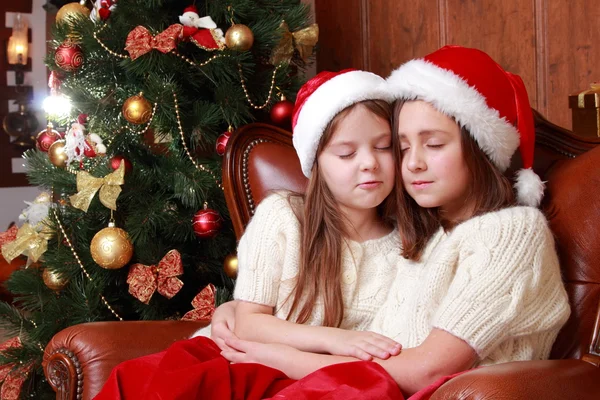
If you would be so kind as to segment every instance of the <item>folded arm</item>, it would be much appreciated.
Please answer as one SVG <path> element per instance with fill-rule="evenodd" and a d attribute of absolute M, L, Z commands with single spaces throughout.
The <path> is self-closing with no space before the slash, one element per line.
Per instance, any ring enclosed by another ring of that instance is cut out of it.
<path fill-rule="evenodd" d="M 462 371 L 471 368 L 477 359 L 476 353 L 467 343 L 447 332 L 435 328 L 423 343 L 417 347 L 403 350 L 400 354 L 385 360 L 376 360 L 390 375 L 406 395 L 411 395 L 441 377 Z M 335 364 L 356 361 L 356 358 L 311 353 L 280 345 L 267 345 L 239 340 L 232 340 L 227 343 L 238 351 L 227 351 L 222 354 L 232 362 L 257 362 L 280 370 L 287 374 L 290 378 L 299 379 L 323 367 Z"/>
<path fill-rule="evenodd" d="M 315 353 L 324 353 L 350 355 L 363 360 L 370 360 L 373 356 L 384 359 L 399 353 L 401 347 L 398 343 L 384 336 L 370 332 L 355 332 L 336 328 L 298 324 L 278 318 L 273 315 L 273 307 L 241 301 L 238 301 L 235 310 L 235 335 L 242 339 L 262 343 L 277 343 L 290 346 L 301 351 Z"/>

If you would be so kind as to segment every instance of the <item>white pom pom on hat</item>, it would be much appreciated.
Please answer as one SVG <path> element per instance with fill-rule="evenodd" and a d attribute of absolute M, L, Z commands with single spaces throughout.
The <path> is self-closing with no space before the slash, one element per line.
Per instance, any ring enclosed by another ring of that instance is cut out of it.
<path fill-rule="evenodd" d="M 515 187 L 519 203 L 531 206 L 538 206 L 543 196 L 544 185 L 539 177 L 532 170 L 534 153 L 535 135 L 533 116 L 526 89 L 523 82 L 519 76 L 506 71 L 484 52 L 476 49 L 459 46 L 446 46 L 420 59 L 412 60 L 399 67 L 387 79 L 394 99 L 413 100 L 422 100 L 431 104 L 439 111 L 455 119 L 457 123 L 467 129 L 478 145 L 501 172 L 506 170 L 515 151 L 519 147 L 524 169 L 518 172 Z"/>

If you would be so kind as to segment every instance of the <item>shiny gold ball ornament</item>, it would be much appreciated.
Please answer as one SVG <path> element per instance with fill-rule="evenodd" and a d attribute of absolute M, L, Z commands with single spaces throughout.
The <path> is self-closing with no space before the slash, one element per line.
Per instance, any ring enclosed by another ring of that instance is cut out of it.
<path fill-rule="evenodd" d="M 51 290 L 59 291 L 65 288 L 69 281 L 54 271 L 50 270 L 47 267 L 43 272 L 42 276 L 44 284 Z"/>
<path fill-rule="evenodd" d="M 148 100 L 144 98 L 142 93 L 128 98 L 123 105 L 122 110 L 123 115 L 126 120 L 131 123 L 140 125 L 147 123 L 151 119 L 152 115 L 152 104 Z"/>
<path fill-rule="evenodd" d="M 110 269 L 118 269 L 126 265 L 130 260 L 133 254 L 133 246 L 127 233 L 122 229 L 116 227 L 112 221 L 108 227 L 101 230 L 93 236 L 90 246 L 91 255 L 94 261 L 103 268 Z"/>
<path fill-rule="evenodd" d="M 248 26 L 241 24 L 233 24 L 227 31 L 225 35 L 225 41 L 227 47 L 233 50 L 240 51 L 245 51 L 249 50 L 252 46 L 254 41 L 254 36 L 252 30 Z"/>
<path fill-rule="evenodd" d="M 61 23 L 72 24 L 73 19 L 82 18 L 88 18 L 90 15 L 90 11 L 85 5 L 85 0 L 80 1 L 82 2 L 75 2 L 66 4 L 59 9 L 56 15 L 56 22 Z"/>
<path fill-rule="evenodd" d="M 238 267 L 238 259 L 236 255 L 232 254 L 229 255 L 225 257 L 223 269 L 227 276 L 233 279 L 237 279 Z"/>
<path fill-rule="evenodd" d="M 49 147 L 48 152 L 48 156 L 51 163 L 56 166 L 62 168 L 66 167 L 68 157 L 65 151 L 65 140 L 57 140 Z"/>

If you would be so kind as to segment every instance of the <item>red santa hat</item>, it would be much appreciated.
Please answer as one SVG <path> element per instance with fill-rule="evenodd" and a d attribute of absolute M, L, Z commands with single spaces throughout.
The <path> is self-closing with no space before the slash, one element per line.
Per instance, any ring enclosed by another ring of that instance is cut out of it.
<path fill-rule="evenodd" d="M 316 157 L 316 152 L 323 133 L 330 121 L 340 112 L 346 108 L 358 102 L 368 100 L 382 100 L 392 102 L 392 97 L 383 78 L 373 73 L 352 69 L 348 69 L 337 72 L 322 71 L 304 84 L 298 92 L 292 118 L 293 136 L 293 144 L 300 160 L 302 171 L 306 177 L 310 177 L 312 168 Z"/>
<path fill-rule="evenodd" d="M 183 10 L 183 14 L 181 15 L 185 15 L 187 13 L 192 13 L 196 15 L 197 17 L 198 13 L 196 6 L 192 5 L 187 7 Z"/>
<path fill-rule="evenodd" d="M 515 186 L 518 202 L 525 205 L 536 206 L 540 203 L 544 190 L 544 185 L 538 176 L 532 170 L 534 153 L 535 135 L 533 116 L 526 89 L 523 82 L 519 76 L 506 71 L 487 54 L 480 50 L 458 46 L 446 46 L 420 59 L 412 60 L 399 67 L 386 80 L 395 99 L 414 100 L 422 100 L 429 103 L 439 111 L 455 119 L 458 124 L 466 128 L 479 146 L 499 170 L 503 173 L 509 166 L 512 155 L 519 147 L 524 169 L 518 171 Z"/>

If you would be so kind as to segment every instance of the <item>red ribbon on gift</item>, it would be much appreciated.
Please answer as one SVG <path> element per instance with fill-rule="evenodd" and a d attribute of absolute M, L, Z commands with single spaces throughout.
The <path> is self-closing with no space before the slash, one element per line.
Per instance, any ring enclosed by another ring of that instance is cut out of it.
<path fill-rule="evenodd" d="M 14 364 L 7 364 L 0 366 L 0 382 L 2 382 L 0 390 L 0 400 L 19 400 L 22 386 L 32 368 L 32 363 L 18 368 L 14 368 Z M 0 347 L 0 353 L 11 348 L 20 348 L 22 345 L 20 338 L 17 336 L 3 343 Z"/>
<path fill-rule="evenodd" d="M 183 316 L 182 320 L 194 321 L 211 320 L 215 310 L 215 298 L 216 290 L 214 284 L 209 284 L 195 296 L 192 302 L 194 309 L 188 312 Z"/>
<path fill-rule="evenodd" d="M 176 250 L 170 250 L 162 259 L 157 266 L 137 263 L 131 266 L 128 275 L 127 282 L 129 285 L 129 293 L 142 302 L 148 304 L 155 291 L 157 291 L 166 298 L 170 299 L 177 294 L 182 287 L 184 283 L 176 277 L 183 274 L 183 267 L 180 253 Z"/>
<path fill-rule="evenodd" d="M 154 49 L 163 53 L 167 53 L 176 48 L 177 42 L 183 31 L 183 26 L 180 24 L 173 24 L 164 31 L 154 36 L 143 26 L 138 26 L 131 31 L 127 37 L 125 50 L 129 52 L 131 59 L 134 60 Z"/>

